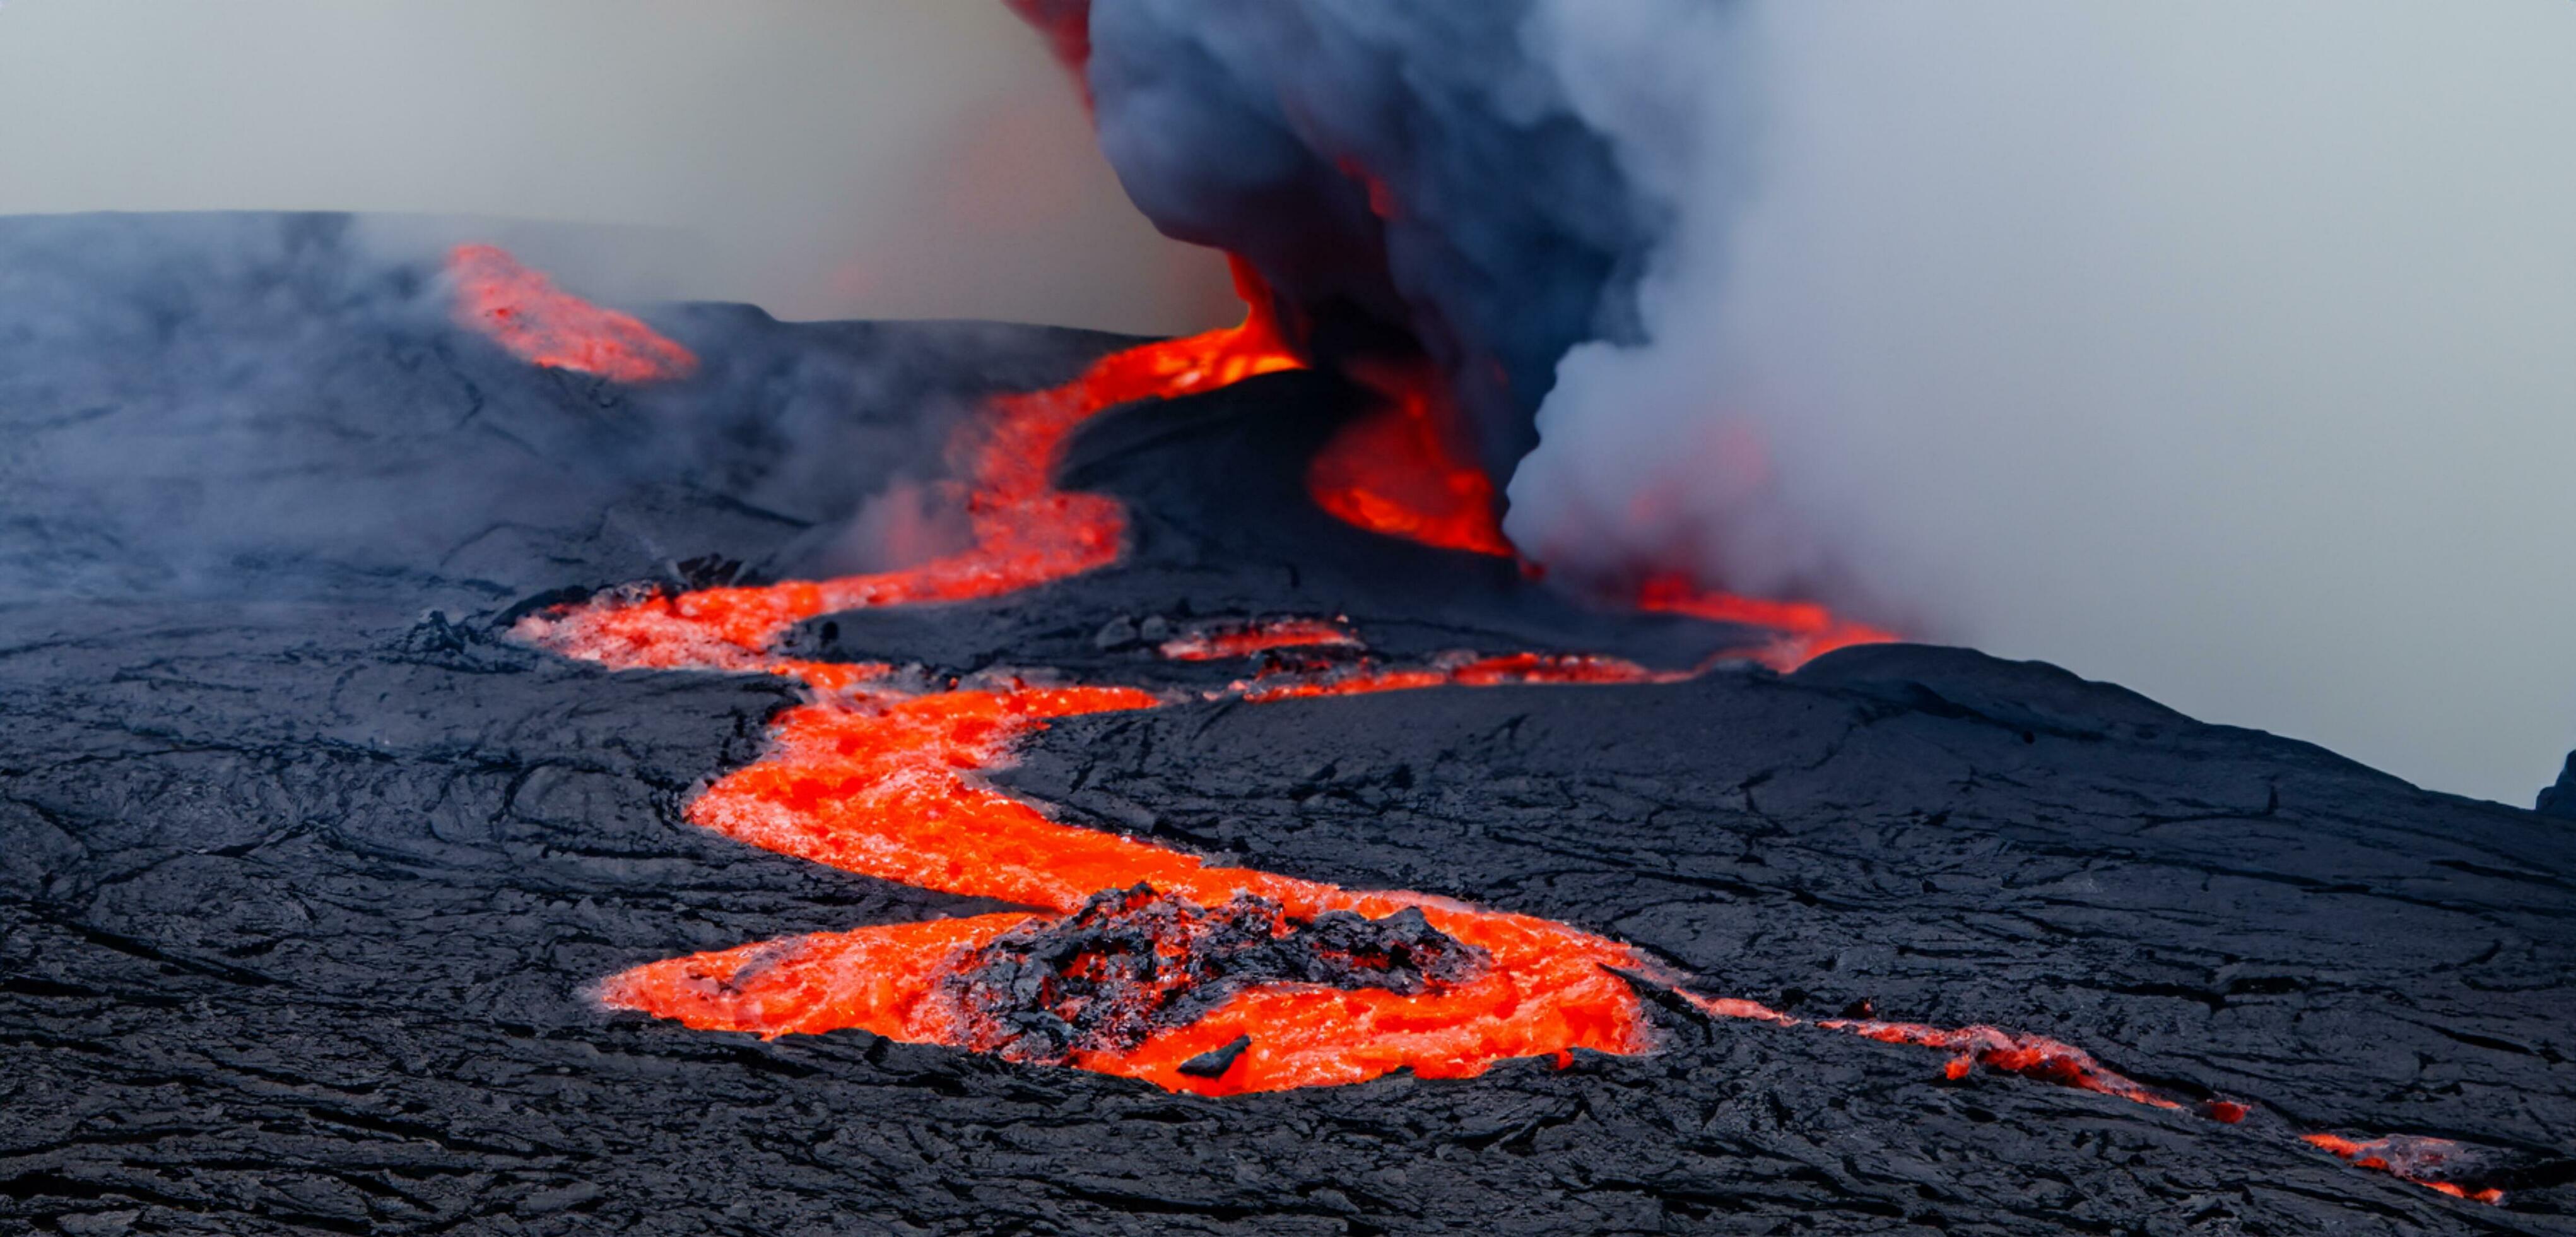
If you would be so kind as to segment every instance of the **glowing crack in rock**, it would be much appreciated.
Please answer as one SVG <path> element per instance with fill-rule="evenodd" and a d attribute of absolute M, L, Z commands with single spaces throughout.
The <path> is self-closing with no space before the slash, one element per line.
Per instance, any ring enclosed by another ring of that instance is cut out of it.
<path fill-rule="evenodd" d="M 2303 1140 L 2360 1168 L 2380 1171 L 2451 1196 L 2494 1205 L 2503 1203 L 2504 1191 L 2499 1187 L 2480 1183 L 2478 1178 L 2492 1169 L 2491 1156 L 2448 1139 L 2403 1135 L 2358 1140 L 2332 1134 L 2315 1133 L 2302 1136 Z"/>

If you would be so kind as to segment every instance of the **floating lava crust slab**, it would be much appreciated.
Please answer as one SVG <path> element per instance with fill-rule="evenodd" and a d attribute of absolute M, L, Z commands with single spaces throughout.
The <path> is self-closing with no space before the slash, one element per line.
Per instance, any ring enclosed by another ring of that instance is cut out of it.
<path fill-rule="evenodd" d="M 692 950 L 1013 909 L 855 876 L 731 842 L 681 815 L 712 777 L 755 761 L 795 687 L 772 676 L 606 672 L 511 640 L 518 617 L 589 588 L 814 573 L 854 553 L 848 517 L 937 478 L 943 436 L 987 393 L 1062 382 L 1119 339 L 1029 328 L 780 324 L 738 307 L 649 315 L 701 363 L 689 380 L 645 389 L 528 365 L 454 326 L 430 275 L 365 259 L 343 219 L 0 221 L 0 907 L 0 1226 L 75 1233 L 1622 1232 L 2576 1232 L 2576 852 L 2563 821 L 2422 792 L 2307 745 L 2202 723 L 2051 668 L 1909 645 L 1843 650 L 1786 676 L 1740 668 L 1661 685 L 1458 688 L 1248 705 L 1239 698 L 1053 720 L 994 781 L 1060 816 L 1226 862 L 1357 889 L 1406 889 L 1566 923 L 1628 943 L 1705 995 L 1763 1001 L 1806 1026 L 1723 1018 L 1643 981 L 1656 1052 L 1508 1061 L 1483 1074 L 1205 1098 L 1122 1078 L 844 1031 L 764 1040 L 602 1009 L 601 978 Z M 935 674 L 1040 666 L 1070 681 L 1215 691 L 1259 660 L 1163 656 L 1194 624 L 1259 616 L 1331 616 L 1380 655 L 1586 651 L 1687 668 L 1732 640 L 1704 623 L 1594 614 L 1526 584 L 1508 562 L 1364 535 L 1303 500 L 1303 457 L 1360 398 L 1328 378 L 1293 372 L 1104 417 L 1075 440 L 1061 483 L 1122 500 L 1129 547 L 1120 566 L 993 600 L 816 618 L 786 642 L 798 657 L 915 663 Z M 1813 1027 L 1836 1016 L 2005 1027 L 2062 1040 L 2164 1093 L 2249 1106 L 2230 1124 Z M 2503 1192 L 2489 1207 L 2358 1166 L 2373 1159 Z M 994 965 L 1051 947 L 1032 931 Z"/>

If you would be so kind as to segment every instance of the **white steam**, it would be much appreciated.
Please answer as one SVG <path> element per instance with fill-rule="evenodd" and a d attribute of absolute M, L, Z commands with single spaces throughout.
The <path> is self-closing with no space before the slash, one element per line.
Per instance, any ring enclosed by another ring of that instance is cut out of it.
<path fill-rule="evenodd" d="M 2430 786 L 2527 804 L 2576 734 L 2576 161 L 2576 5 L 2560 0 L 2155 0 L 1758 0 L 1736 25 L 1707 3 L 1556 0 L 1531 33 L 1636 178 L 1680 213 L 1642 294 L 1652 346 L 1577 348 L 1539 420 L 1544 442 L 1514 479 L 1510 533 L 1545 560 L 1602 566 L 1685 551 L 1736 588 L 1817 591 L 1920 634 L 2114 679 L 2196 715 L 2305 737 Z"/>

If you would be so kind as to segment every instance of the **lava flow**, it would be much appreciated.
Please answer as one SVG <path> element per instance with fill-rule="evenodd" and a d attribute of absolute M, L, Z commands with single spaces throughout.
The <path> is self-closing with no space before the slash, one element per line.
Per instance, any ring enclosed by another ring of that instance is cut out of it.
<path fill-rule="evenodd" d="M 588 610 L 564 620 L 582 625 L 579 647 L 594 659 L 622 666 L 775 669 L 765 652 L 788 626 L 825 613 L 882 606 L 989 598 L 1107 566 L 1119 555 L 1125 524 L 1122 508 L 1108 497 L 1057 490 L 1051 473 L 1073 428 L 1104 409 L 1149 398 L 1169 398 L 1223 387 L 1256 375 L 1297 368 L 1256 296 L 1249 299 L 1255 308 L 1239 327 L 1129 349 L 1101 359 L 1071 383 L 1047 391 L 1003 396 L 993 402 L 993 418 L 965 449 L 971 546 L 955 554 L 903 570 L 757 588 L 718 588 L 652 596 Z"/>
<path fill-rule="evenodd" d="M 2453 1140 L 2405 1135 L 2359 1140 L 2318 1132 L 2302 1136 L 2305 1141 L 2359 1167 L 2387 1173 L 2447 1195 L 2492 1204 L 2501 1204 L 2505 1192 L 2499 1187 L 2475 1183 L 2475 1176 L 2489 1167 L 2487 1157 Z"/>
<path fill-rule="evenodd" d="M 1168 1089 L 1224 1095 L 1361 1081 L 1405 1069 L 1423 1077 L 1471 1077 L 1506 1059 L 1646 1052 L 1653 1044 L 1637 984 L 1667 988 L 1707 1015 L 1797 1027 L 1801 1021 L 1747 999 L 1705 997 L 1631 947 L 1566 925 L 1409 892 L 1366 892 L 1209 861 L 1156 843 L 1056 822 L 979 778 L 1055 718 L 1162 707 L 1183 700 L 1123 686 L 1053 686 L 1009 676 L 932 683 L 885 665 L 794 661 L 772 650 L 789 625 L 831 611 L 1000 595 L 1114 563 L 1125 523 L 1114 500 L 1055 489 L 1052 470 L 1074 426 L 1117 403 L 1197 392 L 1296 364 L 1258 311 L 1241 327 L 1111 354 L 1061 389 L 1001 398 L 969 457 L 971 548 L 910 570 L 762 587 L 615 593 L 524 618 L 516 633 L 539 646 L 615 669 L 697 669 L 789 675 L 813 694 L 772 721 L 770 750 L 708 788 L 685 809 L 691 822 L 759 847 L 918 888 L 1007 901 L 1033 910 L 806 935 L 650 963 L 605 980 L 602 1002 L 702 1028 L 776 1035 L 857 1028 L 894 1038 L 1144 1079 Z M 1632 684 L 1688 678 L 1605 657 L 1521 653 L 1386 667 L 1363 655 L 1272 667 L 1213 696 L 1255 703 L 1398 690 L 1526 684 Z M 1977 1066 L 2172 1110 L 2187 1105 L 2056 1040 L 1992 1028 L 1830 1019 L 1814 1028 L 1951 1051 L 1950 1078 Z M 1710 598 L 1665 581 L 1646 589 L 1647 607 L 1777 630 L 1783 660 L 1870 635 L 1815 608 Z M 1202 629 L 1161 646 L 1169 659 L 1202 660 L 1364 647 L 1342 623 L 1290 619 Z M 2459 1196 L 2497 1201 L 2430 1176 L 2436 1140 L 2394 1138 L 2364 1145 L 2318 1135 L 2310 1143 Z M 2203 1117 L 2234 1124 L 2247 1107 L 2215 1100 L 2194 1106 Z"/>
<path fill-rule="evenodd" d="M 599 307 L 558 290 L 545 275 L 523 265 L 509 253 L 492 245 L 463 245 L 451 252 L 447 271 L 458 292 L 455 311 L 459 324 L 487 335 L 523 361 L 542 367 L 569 370 L 631 384 L 686 378 L 697 369 L 697 358 L 681 345 L 661 335 L 631 315 Z"/>
<path fill-rule="evenodd" d="M 883 683 L 855 685 L 780 716 L 768 756 L 718 782 L 688 807 L 691 821 L 758 846 L 908 885 L 1041 907 L 1053 915 L 1009 914 L 818 935 L 649 965 L 610 980 L 604 999 L 700 1027 L 776 1034 L 859 1027 L 904 1040 L 994 1049 L 966 997 L 983 952 L 1015 933 L 1070 929 L 1100 892 L 1144 888 L 1197 909 L 1257 905 L 1264 933 L 1280 938 L 1338 915 L 1380 924 L 1409 911 L 1450 944 L 1479 952 L 1486 964 L 1403 986 L 1341 988 L 1308 980 L 1267 983 L 1205 1001 L 1204 980 L 1167 995 L 1197 1015 L 1185 1021 L 1144 1020 L 1151 1032 L 1097 1043 L 1069 1036 L 1063 1061 L 1187 1090 L 1220 1093 L 1356 1081 L 1405 1067 L 1425 1076 L 1471 1075 L 1502 1059 L 1571 1051 L 1636 1052 L 1646 1045 L 1636 994 L 1609 969 L 1642 966 L 1625 947 L 1552 923 L 1401 893 L 1363 893 L 1247 869 L 1215 867 L 1168 847 L 1058 823 L 974 778 L 1053 717 L 1160 706 L 1159 698 L 1130 688 L 1050 688 L 1003 681 L 913 693 Z M 1080 1024 L 1065 1008 L 1065 991 L 1105 964 L 1097 951 L 1024 988 L 1017 1025 Z M 1188 970 L 1198 956 L 1169 942 L 1131 949 L 1119 964 Z M 577 656 L 588 651 L 555 620 L 537 620 L 529 634 Z M 1249 1035 L 1250 1041 L 1216 1077 L 1182 1068 Z M 985 1002 L 982 1026 L 1002 1024 Z"/>
<path fill-rule="evenodd" d="M 1756 656 L 1763 663 L 1784 671 L 1838 649 L 1898 640 L 1892 632 L 1839 618 L 1823 605 L 1807 602 L 1764 600 L 1695 587 L 1681 575 L 1663 574 L 1649 577 L 1638 590 L 1636 607 L 1647 612 L 1668 613 L 1768 630 L 1775 633 L 1771 645 Z"/>
<path fill-rule="evenodd" d="M 1426 369 L 1383 368 L 1363 376 L 1380 397 L 1377 407 L 1339 430 L 1310 462 L 1306 483 L 1311 498 L 1326 511 L 1353 526 L 1442 548 L 1503 557 L 1517 556 L 1498 524 L 1495 486 L 1482 469 L 1467 461 L 1457 441 L 1455 418 Z"/>

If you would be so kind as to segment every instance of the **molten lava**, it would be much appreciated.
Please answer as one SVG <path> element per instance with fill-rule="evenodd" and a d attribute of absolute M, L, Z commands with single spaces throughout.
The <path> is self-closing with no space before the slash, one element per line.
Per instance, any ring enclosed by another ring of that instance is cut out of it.
<path fill-rule="evenodd" d="M 1449 686 L 1494 686 L 1516 684 L 1630 684 L 1680 681 L 1691 677 L 1688 673 L 1656 672 L 1622 659 L 1601 656 L 1520 653 L 1489 657 L 1457 655 L 1438 659 L 1425 667 L 1383 667 L 1365 660 L 1347 665 L 1306 667 L 1264 675 L 1235 687 L 1243 699 L 1256 703 L 1329 696 L 1345 696 Z"/>
<path fill-rule="evenodd" d="M 561 620 L 585 624 L 581 647 L 611 665 L 749 669 L 787 627 L 827 612 L 998 596 L 1107 566 L 1117 559 L 1125 527 L 1123 511 L 1112 498 L 1056 490 L 1051 474 L 1073 429 L 1094 415 L 1122 404 L 1218 389 L 1260 374 L 1297 368 L 1256 296 L 1252 311 L 1241 326 L 1125 350 L 1103 358 L 1073 382 L 1051 390 L 999 397 L 980 439 L 965 445 L 971 546 L 964 551 L 904 570 L 758 588 L 706 589 L 578 612 Z"/>
<path fill-rule="evenodd" d="M 1499 528 L 1496 488 L 1481 467 L 1469 462 L 1458 441 L 1457 421 L 1428 372 L 1410 368 L 1366 375 L 1382 397 L 1378 407 L 1341 429 L 1311 461 L 1307 476 L 1308 493 L 1323 510 L 1356 527 L 1441 548 L 1506 557 L 1517 553 Z"/>
<path fill-rule="evenodd" d="M 2452 1140 L 2419 1136 L 2399 1135 L 2359 1141 L 2330 1133 L 2303 1134 L 2303 1140 L 2359 1167 L 2384 1172 L 2448 1195 L 2495 1205 L 2504 1201 L 2502 1188 L 2474 1184 L 2475 1176 L 2485 1169 L 2484 1156 Z M 2473 1184 L 2463 1184 L 2461 1178 L 2468 1178 Z"/>
<path fill-rule="evenodd" d="M 612 593 L 523 619 L 517 633 L 536 644 L 609 667 L 775 673 L 804 682 L 812 698 L 775 718 L 766 755 L 716 782 L 687 806 L 691 822 L 756 846 L 914 887 L 1014 902 L 1034 910 L 785 938 L 644 965 L 604 981 L 602 1001 L 702 1028 L 776 1035 L 847 1029 L 1144 1079 L 1169 1089 L 1218 1095 L 1354 1082 L 1405 1069 L 1423 1077 L 1472 1077 L 1507 1059 L 1647 1051 L 1652 1037 L 1635 984 L 1669 987 L 1707 1015 L 1798 1028 L 1800 1021 L 1747 999 L 1703 997 L 1628 946 L 1569 926 L 1412 893 L 1360 891 L 1208 861 L 1149 841 L 1059 823 L 980 778 L 1054 718 L 1164 707 L 1168 699 L 1136 687 L 1050 686 L 1015 678 L 925 684 L 884 665 L 794 661 L 773 651 L 789 625 L 830 611 L 998 595 L 1111 564 L 1119 553 L 1124 514 L 1112 499 L 1056 490 L 1052 470 L 1073 427 L 1118 403 L 1202 391 L 1297 364 L 1258 311 L 1242 327 L 1115 353 L 1058 390 L 1003 397 L 968 452 L 970 549 L 905 571 L 758 587 Z M 1214 696 L 1256 703 L 1387 691 L 1517 684 L 1636 684 L 1687 678 L 1604 657 L 1520 653 L 1387 666 L 1363 654 L 1275 666 Z M 1953 1053 L 1947 1075 L 1961 1079 L 1974 1065 L 2171 1110 L 2183 1102 L 2118 1074 L 2070 1044 L 1995 1028 L 1833 1020 L 1814 1027 Z M 1884 635 L 1838 622 L 1818 607 L 1751 602 L 1653 581 L 1645 607 L 1775 630 L 1777 662 Z M 1289 619 L 1202 628 L 1161 646 L 1164 657 L 1196 660 L 1363 647 L 1342 623 Z M 2497 1201 L 2439 1178 L 2440 1140 L 2392 1138 L 2361 1145 L 2318 1134 L 2311 1143 L 2459 1196 Z M 2232 1124 L 2247 1108 L 2213 1100 L 2199 1114 Z M 1346 459 L 1309 476 L 1358 476 Z"/>
<path fill-rule="evenodd" d="M 787 626 L 828 611 L 997 595 L 1105 565 L 1116 557 L 1124 516 L 1111 499 L 1056 490 L 1050 476 L 1072 427 L 1124 401 L 1201 391 L 1296 364 L 1257 311 L 1241 328 L 1112 354 L 1062 389 L 1002 398 L 969 453 L 971 548 L 909 570 L 776 586 L 612 595 L 524 620 L 520 633 L 539 644 L 612 667 L 776 672 L 806 681 L 817 698 L 778 717 L 769 755 L 715 784 L 688 807 L 692 822 L 766 848 L 904 884 L 1043 907 L 1054 916 L 1005 915 L 814 936 L 652 964 L 609 981 L 604 999 L 702 1027 L 781 1033 L 856 1026 L 903 1039 L 971 1047 L 991 1041 L 960 994 L 979 957 L 1015 934 L 1071 931 L 1101 891 L 1143 889 L 1199 907 L 1230 907 L 1249 897 L 1290 923 L 1383 922 L 1405 913 L 1484 962 L 1477 970 L 1376 988 L 1273 981 L 1233 992 L 1196 1017 L 1134 1038 L 1067 1044 L 1074 1063 L 1193 1091 L 1226 1092 L 1355 1081 L 1404 1067 L 1427 1077 L 1476 1074 L 1503 1058 L 1643 1050 L 1647 1028 L 1636 995 L 1616 972 L 1649 969 L 1625 946 L 1563 926 L 1402 893 L 1361 893 L 1247 869 L 1219 868 L 1161 845 L 1058 824 L 973 777 L 1052 717 L 1159 707 L 1161 699 L 1129 687 L 1048 688 L 1014 680 L 911 691 L 888 668 L 791 661 L 770 651 Z M 1389 669 L 1368 663 L 1270 675 L 1238 690 L 1252 701 L 1442 686 L 1548 682 L 1640 682 L 1664 677 L 1613 659 L 1521 654 Z M 1272 648 L 1357 644 L 1341 626 L 1302 620 L 1199 633 L 1173 643 L 1172 657 L 1243 655 Z M 1229 1050 L 1225 1070 L 1209 1072 L 1208 1055 Z"/>
<path fill-rule="evenodd" d="M 1765 600 L 1698 588 L 1682 576 L 1667 574 L 1648 577 L 1640 587 L 1635 602 L 1637 609 L 1771 630 L 1776 636 L 1756 657 L 1765 664 L 1785 672 L 1834 650 L 1861 645 L 1893 642 L 1900 638 L 1894 633 L 1837 618 L 1827 607 L 1814 603 Z"/>
<path fill-rule="evenodd" d="M 557 289 L 548 277 L 523 265 L 507 252 L 491 245 L 463 245 L 451 252 L 447 269 L 456 291 L 455 315 L 459 325 L 485 335 L 522 360 L 538 366 L 580 372 L 631 385 L 687 378 L 696 371 L 698 360 L 692 353 L 632 316 L 590 304 Z"/>
<path fill-rule="evenodd" d="M 1158 706 L 1155 696 L 1125 688 L 1044 688 L 1011 683 L 910 695 L 882 685 L 857 687 L 781 715 L 767 757 L 719 781 L 688 807 L 693 822 L 762 847 L 907 885 L 1044 907 L 1055 916 L 1005 915 L 814 936 L 649 965 L 610 980 L 603 999 L 700 1027 L 776 1034 L 856 1027 L 903 1039 L 971 1048 L 989 1040 L 958 987 L 1011 932 L 1070 930 L 1100 891 L 1144 888 L 1201 907 L 1226 907 L 1249 897 L 1291 919 L 1321 923 L 1338 914 L 1378 923 L 1411 911 L 1446 938 L 1491 959 L 1472 979 L 1347 990 L 1305 982 L 1271 983 L 1232 994 L 1200 1016 L 1126 1041 L 1068 1045 L 1069 1060 L 1086 1068 L 1148 1079 L 1170 1088 L 1220 1093 L 1356 1081 L 1404 1067 L 1429 1077 L 1476 1074 L 1498 1060 L 1584 1049 L 1633 1053 L 1645 1045 L 1637 998 L 1608 968 L 1640 966 L 1625 947 L 1545 921 L 1471 909 L 1408 893 L 1368 894 L 1246 869 L 1220 868 L 1156 844 L 1056 823 L 971 776 L 1007 757 L 1012 744 L 1057 716 Z M 1252 1043 L 1220 1077 L 1193 1075 L 1180 1066 L 1250 1035 Z M 981 1025 L 996 1022 L 988 1001 Z"/>
<path fill-rule="evenodd" d="M 1855 1020 L 1824 1020 L 1817 1025 L 1883 1042 L 1931 1047 L 1954 1053 L 1944 1072 L 1953 1080 L 1965 1078 L 1977 1063 L 1997 1070 L 2166 1109 L 2184 1108 L 2180 1101 L 2103 1067 L 2090 1053 L 2053 1039 L 1986 1026 L 1939 1028 L 1921 1024 Z M 2246 1115 L 2243 1106 L 2222 1101 L 2202 1106 L 2202 1115 L 2232 1125 Z"/>

